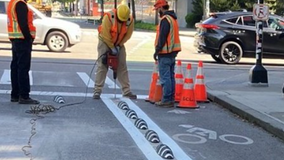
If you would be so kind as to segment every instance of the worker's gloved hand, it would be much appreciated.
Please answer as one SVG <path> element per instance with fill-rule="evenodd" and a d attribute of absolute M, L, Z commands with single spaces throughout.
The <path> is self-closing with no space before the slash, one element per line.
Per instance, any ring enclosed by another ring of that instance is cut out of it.
<path fill-rule="evenodd" d="M 120 46 L 116 46 L 115 48 L 117 49 L 118 53 L 120 53 L 120 48 L 121 50 Z"/>
<path fill-rule="evenodd" d="M 156 51 L 153 55 L 153 58 L 156 62 L 158 59 L 158 53 Z"/>
<path fill-rule="evenodd" d="M 116 47 L 115 47 L 111 49 L 112 55 L 118 55 L 118 51 Z"/>

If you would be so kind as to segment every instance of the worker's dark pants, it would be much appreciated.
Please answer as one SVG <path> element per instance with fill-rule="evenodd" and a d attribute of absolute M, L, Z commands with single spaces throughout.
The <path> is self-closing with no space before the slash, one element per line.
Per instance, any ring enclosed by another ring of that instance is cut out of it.
<path fill-rule="evenodd" d="M 13 39 L 12 41 L 11 39 L 12 45 L 12 59 L 10 67 L 11 71 L 10 75 L 11 77 L 11 82 L 12 88 L 11 97 L 13 97 L 18 98 L 16 97 L 28 98 L 29 96 L 30 89 L 29 72 L 31 64 L 32 41 L 30 41 L 19 39 Z"/>

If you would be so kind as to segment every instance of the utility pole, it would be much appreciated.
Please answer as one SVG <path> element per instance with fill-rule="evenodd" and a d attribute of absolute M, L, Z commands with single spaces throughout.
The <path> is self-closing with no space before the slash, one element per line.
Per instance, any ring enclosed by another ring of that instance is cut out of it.
<path fill-rule="evenodd" d="M 254 18 L 256 21 L 256 63 L 250 70 L 249 79 L 252 86 L 268 86 L 268 81 L 267 70 L 263 67 L 262 63 L 263 47 L 262 49 L 263 37 L 263 21 L 267 20 L 268 18 L 269 11 L 268 6 L 263 4 L 264 3 L 263 0 L 258 0 L 258 4 L 255 4 L 253 8 L 253 14 Z"/>
<path fill-rule="evenodd" d="M 104 13 L 104 0 L 102 0 L 98 1 L 102 4 L 100 4 L 101 8 L 101 16 L 100 21 L 104 20 L 103 19 Z"/>
<path fill-rule="evenodd" d="M 114 0 L 114 7 L 116 10 L 117 6 L 117 0 Z"/>
<path fill-rule="evenodd" d="M 202 0 L 203 6 L 203 15 L 202 20 L 204 20 L 208 18 L 209 17 L 210 9 L 210 0 Z"/>
<path fill-rule="evenodd" d="M 132 15 L 135 22 L 136 20 L 136 16 L 135 11 L 136 13 L 135 5 L 135 1 L 133 0 L 131 1 L 132 7 L 132 12 L 133 10 Z"/>

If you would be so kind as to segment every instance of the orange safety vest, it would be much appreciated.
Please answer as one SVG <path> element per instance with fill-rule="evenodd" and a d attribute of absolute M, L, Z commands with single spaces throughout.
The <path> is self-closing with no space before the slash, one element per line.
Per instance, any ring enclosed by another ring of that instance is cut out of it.
<path fill-rule="evenodd" d="M 167 19 L 170 25 L 170 31 L 167 38 L 166 42 L 163 47 L 161 51 L 159 53 L 163 54 L 172 53 L 174 51 L 178 52 L 181 51 L 181 45 L 179 37 L 179 28 L 177 20 L 176 20 L 169 15 L 165 15 L 162 17 L 162 21 L 165 17 Z M 160 25 L 158 25 L 157 28 L 156 38 L 155 42 L 155 46 L 157 46 L 160 32 L 159 29 L 160 29 Z"/>
<path fill-rule="evenodd" d="M 8 33 L 9 39 L 24 39 L 24 36 L 22 32 L 18 23 L 16 9 L 16 4 L 21 1 L 22 2 L 27 3 L 23 0 L 11 0 L 8 5 L 8 8 L 7 13 L 8 19 L 7 23 Z M 28 25 L 32 38 L 35 38 L 36 31 L 36 27 L 33 24 L 33 13 L 29 8 L 28 11 Z"/>
<path fill-rule="evenodd" d="M 111 22 L 112 26 L 110 32 L 111 32 L 112 40 L 112 41 L 115 46 L 119 44 L 123 39 L 125 35 L 127 32 L 128 28 L 133 21 L 132 15 L 126 22 L 123 22 L 121 26 L 121 30 L 119 32 L 118 30 L 118 26 L 117 11 L 116 9 L 112 9 L 111 11 L 104 14 L 105 16 L 106 14 Z M 101 24 L 98 28 L 98 31 L 100 34 L 103 28 Z"/>

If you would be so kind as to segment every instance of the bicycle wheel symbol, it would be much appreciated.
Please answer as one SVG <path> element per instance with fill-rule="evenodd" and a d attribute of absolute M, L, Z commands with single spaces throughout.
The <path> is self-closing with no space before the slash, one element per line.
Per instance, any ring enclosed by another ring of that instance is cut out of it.
<path fill-rule="evenodd" d="M 207 140 L 207 139 L 201 136 L 196 135 L 192 134 L 175 134 L 174 136 L 173 134 L 173 139 L 174 139 L 181 142 L 191 144 L 201 144 L 206 142 Z"/>
<path fill-rule="evenodd" d="M 173 134 L 173 139 L 175 139 L 177 141 L 189 144 L 201 144 L 207 142 L 207 139 L 204 137 L 198 135 L 190 134 L 175 134 L 174 136 Z M 220 140 L 221 140 L 228 143 L 235 144 L 244 145 L 248 145 L 253 143 L 253 140 L 247 137 L 239 135 L 229 134 L 225 134 L 220 136 L 219 135 Z"/>
<path fill-rule="evenodd" d="M 220 139 L 224 141 L 232 144 L 247 145 L 252 144 L 253 142 L 253 140 L 247 137 L 239 135 L 229 134 L 226 134 L 219 136 Z M 233 139 L 234 140 L 230 140 L 228 139 L 229 137 Z M 242 140 L 244 141 L 241 141 Z"/>

